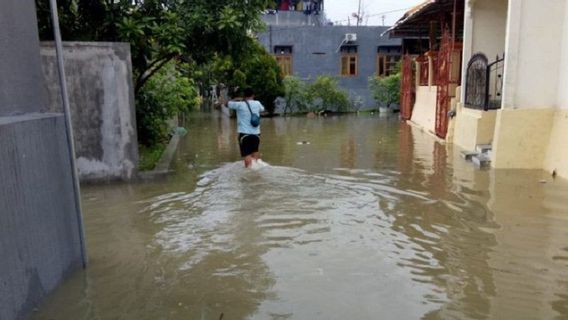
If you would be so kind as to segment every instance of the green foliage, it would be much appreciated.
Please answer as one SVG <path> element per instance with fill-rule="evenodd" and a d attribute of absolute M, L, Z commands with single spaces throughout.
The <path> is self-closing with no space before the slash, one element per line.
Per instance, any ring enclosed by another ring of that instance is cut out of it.
<path fill-rule="evenodd" d="M 311 106 L 311 111 L 322 110 L 332 110 L 340 112 L 346 112 L 352 110 L 352 106 L 347 93 L 339 88 L 337 79 L 329 76 L 318 76 L 316 80 L 307 87 L 306 94 L 307 103 Z"/>
<path fill-rule="evenodd" d="M 237 70 L 241 70 L 245 76 L 246 82 L 246 86 L 253 88 L 256 94 L 257 99 L 265 106 L 268 112 L 272 114 L 274 111 L 274 100 L 279 96 L 284 95 L 284 87 L 279 67 L 274 57 L 269 54 L 257 43 L 254 49 L 248 58 L 242 61 Z M 234 81 L 238 79 L 232 78 L 233 85 L 239 85 Z"/>
<path fill-rule="evenodd" d="M 400 88 L 401 76 L 400 72 L 383 78 L 373 77 L 369 77 L 369 87 L 375 100 L 376 100 L 379 105 L 385 106 L 388 108 L 393 104 L 400 102 Z"/>
<path fill-rule="evenodd" d="M 253 88 L 256 94 L 256 98 L 265 106 L 268 112 L 273 113 L 274 109 L 274 100 L 279 96 L 285 94 L 279 67 L 274 57 L 267 53 L 257 41 L 251 43 L 251 47 L 247 55 L 242 56 L 239 60 L 227 55 L 223 56 L 217 55 L 212 62 L 202 68 L 199 81 L 206 87 L 213 83 L 223 83 L 229 87 L 231 91 L 248 87 Z"/>
<path fill-rule="evenodd" d="M 271 71 L 275 65 L 267 56 L 258 54 L 258 46 L 250 35 L 264 27 L 260 14 L 268 5 L 268 0 L 63 0 L 58 0 L 58 9 L 63 40 L 71 41 L 121 41 L 130 43 L 131 49 L 137 107 L 139 142 L 149 145 L 161 140 L 166 134 L 165 120 L 186 106 L 195 105 L 196 90 L 192 79 L 196 79 L 205 88 L 212 79 L 225 83 L 234 82 L 241 86 L 245 84 L 255 86 L 260 98 L 271 106 L 271 95 L 279 93 L 279 78 Z M 53 36 L 49 5 L 49 0 L 36 0 L 39 33 L 42 40 L 52 40 Z M 181 60 L 195 67 L 190 69 L 185 65 L 180 65 Z"/>
<path fill-rule="evenodd" d="M 176 115 L 180 113 L 188 111 L 192 108 L 199 105 L 199 101 L 197 89 L 193 81 L 187 77 L 183 76 L 182 71 L 187 72 L 188 66 L 184 64 L 177 65 L 173 62 L 168 64 L 158 72 L 144 86 L 137 97 L 137 105 L 136 109 L 138 129 L 138 138 L 140 143 L 147 146 L 151 146 L 167 138 L 169 129 L 167 121 Z"/>
<path fill-rule="evenodd" d="M 173 59 L 180 58 L 185 61 L 195 62 L 199 65 L 205 65 L 216 57 L 227 55 L 238 61 L 254 47 L 254 41 L 248 34 L 260 30 L 264 27 L 259 13 L 267 7 L 269 0 L 214 0 L 58 0 L 58 6 L 63 39 L 70 41 L 125 41 L 131 44 L 132 57 L 136 92 L 162 67 Z M 40 35 L 41 40 L 52 40 L 52 33 L 49 5 L 49 0 L 36 0 Z"/>
<path fill-rule="evenodd" d="M 139 170 L 144 171 L 150 170 L 154 169 L 156 165 L 159 161 L 166 147 L 166 144 L 156 144 L 149 147 L 142 145 L 139 146 L 139 162 L 138 166 Z"/>
<path fill-rule="evenodd" d="M 295 111 L 302 112 L 308 109 L 306 94 L 306 86 L 304 82 L 297 77 L 293 76 L 288 76 L 283 79 L 284 89 L 284 96 L 286 105 L 284 112 L 285 115 L 288 111 L 293 112 L 295 107 Z"/>

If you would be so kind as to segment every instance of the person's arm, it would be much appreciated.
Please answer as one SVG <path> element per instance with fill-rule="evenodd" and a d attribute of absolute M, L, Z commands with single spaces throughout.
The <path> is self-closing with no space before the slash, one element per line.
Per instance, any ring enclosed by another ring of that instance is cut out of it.
<path fill-rule="evenodd" d="M 260 107 L 260 112 L 264 112 L 265 111 L 265 107 L 261 104 L 263 103 L 258 102 Z"/>
<path fill-rule="evenodd" d="M 228 108 L 233 110 L 237 110 L 239 108 L 239 104 L 242 99 L 240 98 L 234 98 L 228 102 Z"/>

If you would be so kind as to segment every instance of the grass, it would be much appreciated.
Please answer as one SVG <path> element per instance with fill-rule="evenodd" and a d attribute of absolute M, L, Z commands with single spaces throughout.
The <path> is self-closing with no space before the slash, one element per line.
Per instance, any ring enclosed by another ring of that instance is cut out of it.
<path fill-rule="evenodd" d="M 154 169 L 166 147 L 166 143 L 160 143 L 150 147 L 142 145 L 139 145 L 139 160 L 138 167 L 140 171 L 148 171 Z"/>

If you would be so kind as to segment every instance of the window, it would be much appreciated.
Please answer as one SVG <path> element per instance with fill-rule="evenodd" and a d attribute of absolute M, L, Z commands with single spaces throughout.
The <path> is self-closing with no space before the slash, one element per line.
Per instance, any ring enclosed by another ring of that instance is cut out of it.
<path fill-rule="evenodd" d="M 280 68 L 281 73 L 283 77 L 287 76 L 292 75 L 292 57 L 290 56 L 275 56 L 276 60 Z"/>
<path fill-rule="evenodd" d="M 345 45 L 341 47 L 341 76 L 358 76 L 358 62 L 357 45 Z"/>
<path fill-rule="evenodd" d="M 401 51 L 401 46 L 378 46 L 377 49 L 377 76 L 382 77 L 389 76 L 395 72 L 396 64 L 400 61 Z"/>
<path fill-rule="evenodd" d="M 383 47 L 378 47 L 377 62 L 377 74 L 379 77 L 388 76 L 394 73 L 397 64 L 400 60 L 400 47 L 391 47 L 387 46 Z"/>
<path fill-rule="evenodd" d="M 280 68 L 282 76 L 287 76 L 293 74 L 292 63 L 292 46 L 274 46 L 274 55 L 277 62 Z"/>
<path fill-rule="evenodd" d="M 395 70 L 397 64 L 400 60 L 400 56 L 390 56 L 386 55 L 378 54 L 377 59 L 377 75 L 380 76 L 388 76 L 393 74 Z"/>

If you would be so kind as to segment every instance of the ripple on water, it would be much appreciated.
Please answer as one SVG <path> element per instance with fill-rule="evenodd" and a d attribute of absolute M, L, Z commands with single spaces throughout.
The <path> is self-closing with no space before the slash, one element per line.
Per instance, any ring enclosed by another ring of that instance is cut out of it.
<path fill-rule="evenodd" d="M 495 252 L 496 241 L 494 233 L 499 229 L 485 205 L 470 199 L 475 193 L 444 193 L 436 198 L 430 190 L 414 190 L 401 183 L 401 177 L 396 172 L 379 173 L 362 170 L 337 169 L 333 174 L 312 174 L 301 170 L 275 166 L 251 170 L 243 169 L 241 163 L 228 163 L 201 176 L 194 191 L 190 193 L 169 193 L 149 200 L 143 213 L 149 214 L 162 230 L 155 235 L 155 242 L 165 253 L 181 257 L 180 269 L 189 270 L 212 253 L 222 256 L 224 252 L 261 255 L 277 279 L 285 279 L 287 286 L 297 283 L 314 281 L 314 275 L 339 280 L 344 273 L 351 283 L 345 287 L 368 287 L 370 295 L 388 281 L 401 282 L 400 294 L 417 297 L 408 300 L 425 303 L 423 314 L 453 300 L 447 308 L 447 314 L 464 314 L 461 295 L 472 288 L 477 288 L 468 292 L 469 306 L 486 302 L 485 294 L 491 294 L 495 290 L 486 270 L 516 274 L 535 273 L 550 267 L 550 263 L 566 264 L 568 254 L 561 250 L 551 253 L 550 261 L 531 271 L 528 264 L 510 265 L 503 269 L 492 268 L 487 261 L 498 254 L 494 261 L 506 259 L 507 253 Z M 520 248 L 542 242 L 538 234 L 528 231 L 519 246 L 510 251 L 517 256 Z M 213 271 L 215 275 L 239 274 L 239 265 L 234 265 Z M 546 272 L 541 272 L 542 283 L 553 282 Z M 524 298 L 530 295 L 529 289 L 518 294 Z M 472 310 L 469 314 L 472 318 L 483 316 Z M 519 285 L 515 277 L 511 288 Z M 513 301 L 509 301 L 512 307 L 518 304 Z M 508 284 L 501 284 L 501 288 L 508 288 Z M 563 216 L 550 217 L 562 220 Z"/>

